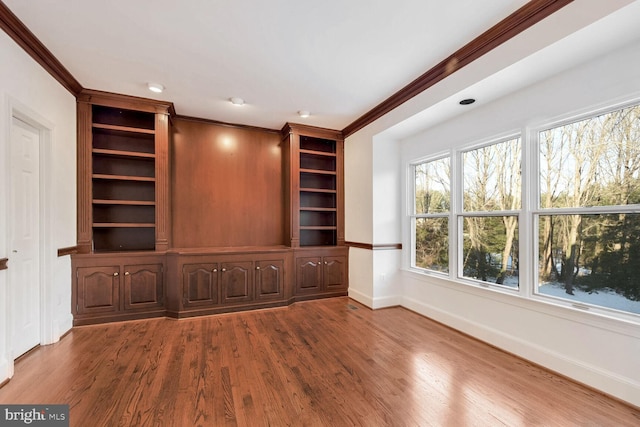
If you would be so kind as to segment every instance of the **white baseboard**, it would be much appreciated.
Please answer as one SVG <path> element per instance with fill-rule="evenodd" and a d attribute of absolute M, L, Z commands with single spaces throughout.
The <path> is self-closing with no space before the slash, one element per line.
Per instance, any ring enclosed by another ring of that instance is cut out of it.
<path fill-rule="evenodd" d="M 353 299 L 366 306 L 370 308 L 373 308 L 373 299 L 369 296 L 365 294 L 354 289 L 349 288 L 348 292 L 348 296 Z"/>
<path fill-rule="evenodd" d="M 403 300 L 401 296 L 389 296 L 387 297 L 381 297 L 373 298 L 373 304 L 372 308 L 377 309 L 391 307 L 398 306 L 402 305 Z"/>
<path fill-rule="evenodd" d="M 640 384 L 617 374 L 566 356 L 517 337 L 502 332 L 470 321 L 453 313 L 447 312 L 423 302 L 410 298 L 405 297 L 402 301 L 402 306 L 508 352 L 516 355 L 588 386 L 594 388 L 640 408 Z"/>
<path fill-rule="evenodd" d="M 56 322 L 56 326 L 55 335 L 56 341 L 59 341 L 62 336 L 72 329 L 73 325 L 73 315 L 69 313 Z"/>
<path fill-rule="evenodd" d="M 393 296 L 372 298 L 372 297 L 356 290 L 349 289 L 349 297 L 359 302 L 372 309 L 377 309 L 403 305 L 402 304 L 403 300 L 401 296 Z"/>
<path fill-rule="evenodd" d="M 9 363 L 9 361 L 5 358 L 0 358 L 0 383 L 4 382 L 5 380 L 10 379 L 13 375 L 13 363 Z"/>

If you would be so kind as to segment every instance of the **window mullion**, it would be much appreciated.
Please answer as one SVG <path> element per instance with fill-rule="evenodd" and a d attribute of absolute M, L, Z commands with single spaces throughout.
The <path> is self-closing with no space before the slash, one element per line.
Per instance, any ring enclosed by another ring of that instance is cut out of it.
<path fill-rule="evenodd" d="M 452 180 L 451 187 L 451 207 L 449 219 L 449 239 L 450 243 L 449 248 L 449 275 L 451 280 L 457 279 L 460 275 L 459 267 L 460 268 L 459 258 L 461 255 L 462 245 L 462 234 L 460 231 L 459 219 L 461 211 L 463 198 L 462 191 L 462 168 L 461 166 L 462 156 L 461 152 L 456 150 L 451 153 L 451 176 Z"/>

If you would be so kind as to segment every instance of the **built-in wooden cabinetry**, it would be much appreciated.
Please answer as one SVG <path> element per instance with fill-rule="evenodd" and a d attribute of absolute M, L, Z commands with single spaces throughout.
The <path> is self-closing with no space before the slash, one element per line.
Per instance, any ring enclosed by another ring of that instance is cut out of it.
<path fill-rule="evenodd" d="M 320 295 L 325 295 L 344 294 L 348 288 L 348 248 L 344 246 L 340 247 L 301 249 L 294 251 L 295 273 L 295 294 L 302 299 L 306 296 L 314 297 Z"/>
<path fill-rule="evenodd" d="M 165 257 L 161 254 L 133 253 L 121 254 L 79 254 L 73 256 L 73 268 L 74 274 L 72 296 L 74 303 L 74 324 L 78 325 L 106 321 L 125 320 L 165 315 Z"/>
<path fill-rule="evenodd" d="M 173 107 L 168 103 L 86 90 L 78 98 L 78 254 L 72 256 L 74 324 L 83 324 L 161 316 L 178 318 L 284 305 L 300 300 L 345 295 L 348 289 L 348 249 L 344 244 L 343 141 L 341 132 L 288 123 L 281 131 L 232 126 L 199 119 L 175 117 L 169 125 Z"/>
<path fill-rule="evenodd" d="M 167 255 L 171 273 L 170 282 L 178 285 L 170 288 L 167 308 L 168 314 L 172 317 L 184 317 L 282 305 L 290 303 L 293 296 L 291 276 L 293 271 L 292 262 L 292 251 L 285 247 L 241 247 L 237 248 L 211 248 L 170 250 Z"/>

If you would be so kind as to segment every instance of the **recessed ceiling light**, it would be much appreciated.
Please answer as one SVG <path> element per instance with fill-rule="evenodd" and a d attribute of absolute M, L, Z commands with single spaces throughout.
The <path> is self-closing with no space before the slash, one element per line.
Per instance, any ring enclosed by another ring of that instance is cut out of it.
<path fill-rule="evenodd" d="M 147 85 L 149 90 L 155 93 L 159 93 L 163 92 L 164 88 L 164 86 L 160 84 L 154 83 L 148 83 Z"/>
<path fill-rule="evenodd" d="M 466 98 L 468 99 L 464 99 L 459 102 L 460 105 L 468 105 L 473 104 L 476 100 L 472 98 Z"/>
<path fill-rule="evenodd" d="M 299 112 L 298 110 L 298 115 L 302 118 L 306 118 L 310 116 L 310 112 L 305 110 L 300 110 Z"/>
<path fill-rule="evenodd" d="M 231 103 L 236 106 L 240 106 L 244 105 L 245 101 L 241 98 L 237 97 L 233 97 L 229 99 Z"/>

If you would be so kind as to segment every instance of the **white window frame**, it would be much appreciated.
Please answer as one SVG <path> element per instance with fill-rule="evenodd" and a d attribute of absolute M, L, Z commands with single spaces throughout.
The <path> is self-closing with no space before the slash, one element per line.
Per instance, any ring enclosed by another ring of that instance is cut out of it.
<path fill-rule="evenodd" d="M 531 149 L 529 164 L 533 173 L 527 175 L 528 194 L 530 205 L 527 215 L 531 223 L 531 233 L 532 253 L 527 261 L 527 266 L 531 269 L 530 276 L 530 289 L 527 294 L 533 300 L 570 308 L 582 310 L 587 313 L 599 314 L 605 317 L 640 322 L 640 314 L 615 309 L 602 306 L 579 302 L 543 294 L 538 291 L 539 285 L 538 269 L 539 255 L 539 248 L 537 242 L 541 216 L 565 215 L 576 214 L 584 215 L 597 214 L 627 213 L 640 214 L 640 205 L 601 206 L 587 207 L 541 208 L 539 175 L 540 175 L 540 143 L 539 136 L 541 132 L 592 118 L 626 108 L 640 105 L 640 97 L 625 101 L 608 103 L 574 114 L 569 114 L 554 118 L 556 119 L 537 124 L 528 128 L 527 135 Z"/>
<path fill-rule="evenodd" d="M 453 196 L 454 192 L 453 188 L 454 164 L 452 151 L 436 154 L 435 155 L 414 160 L 409 165 L 408 178 L 409 186 L 409 194 L 407 210 L 409 214 L 410 227 L 411 233 L 410 240 L 411 244 L 410 255 L 410 269 L 421 273 L 450 278 L 452 275 L 452 268 L 451 259 L 453 250 L 451 242 L 452 231 L 452 221 L 454 217 L 452 213 L 453 209 Z M 416 167 L 421 164 L 437 161 L 443 159 L 449 159 L 450 165 L 449 187 L 450 191 L 450 207 L 449 212 L 425 214 L 416 214 L 416 192 L 415 179 Z M 416 266 L 416 223 L 418 218 L 448 218 L 448 227 L 449 243 L 448 245 L 449 259 L 448 273 Z"/>
<path fill-rule="evenodd" d="M 519 286 L 515 288 L 508 286 L 479 280 L 464 276 L 463 265 L 459 260 L 463 259 L 463 230 L 465 217 L 493 217 L 514 216 L 518 217 L 518 236 L 520 260 L 522 253 L 522 230 L 524 195 L 524 178 L 525 146 L 522 132 L 518 131 L 510 132 L 462 147 L 455 152 L 456 175 L 455 184 L 455 191 L 453 185 L 451 190 L 455 203 L 452 208 L 455 224 L 456 243 L 454 249 L 456 253 L 453 269 L 455 273 L 455 280 L 459 282 L 485 288 L 503 291 L 509 293 L 520 293 L 522 286 L 522 274 L 519 274 Z M 464 211 L 464 176 L 463 157 L 465 153 L 480 149 L 519 138 L 521 146 L 521 204 L 519 210 L 469 211 Z"/>

